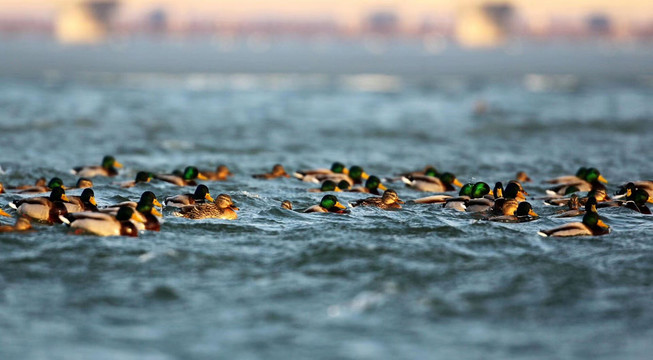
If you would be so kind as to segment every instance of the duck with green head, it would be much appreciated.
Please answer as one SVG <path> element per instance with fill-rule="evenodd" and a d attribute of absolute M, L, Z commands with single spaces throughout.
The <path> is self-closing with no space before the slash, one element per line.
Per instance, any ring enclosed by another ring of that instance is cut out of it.
<path fill-rule="evenodd" d="M 198 203 L 213 202 L 214 200 L 211 196 L 208 187 L 202 184 L 201 184 L 196 187 L 195 193 L 190 193 L 178 195 L 166 198 L 164 202 L 166 206 L 179 207 L 190 205 L 193 205 Z"/>
<path fill-rule="evenodd" d="M 566 175 L 546 180 L 542 181 L 545 183 L 554 184 L 565 184 L 572 183 L 576 182 L 580 180 L 584 180 L 589 168 L 584 167 L 580 167 L 577 171 L 575 175 Z"/>
<path fill-rule="evenodd" d="M 460 190 L 458 197 L 453 197 L 445 201 L 444 208 L 451 209 L 459 211 L 465 211 L 469 201 L 472 199 L 476 199 L 481 198 L 485 196 L 491 192 L 487 183 L 482 182 L 478 182 L 474 184 L 469 183 L 464 185 Z"/>
<path fill-rule="evenodd" d="M 321 200 L 320 204 L 312 206 L 303 211 L 306 213 L 312 213 L 316 212 L 321 213 L 326 213 L 330 212 L 335 213 L 342 213 L 346 212 L 346 207 L 339 202 L 336 196 L 332 195 L 326 195 Z"/>
<path fill-rule="evenodd" d="M 391 189 L 387 189 L 381 197 L 370 197 L 365 199 L 361 199 L 351 203 L 351 207 L 364 206 L 371 206 L 386 210 L 396 209 L 400 209 L 403 207 L 400 205 L 405 203 L 401 200 L 395 190 Z"/>
<path fill-rule="evenodd" d="M 235 206 L 231 197 L 226 194 L 220 194 L 212 203 L 192 205 L 182 207 L 176 215 L 192 219 L 201 219 L 214 218 L 230 220 L 236 220 L 238 216 L 236 212 L 239 208 Z"/>
<path fill-rule="evenodd" d="M 138 237 L 138 229 L 134 222 L 144 223 L 146 220 L 139 212 L 128 206 L 121 206 L 115 215 L 102 212 L 84 212 L 68 214 L 60 216 L 62 222 L 74 229 L 74 233 L 80 235 L 90 234 L 100 236 L 125 236 Z"/>
<path fill-rule="evenodd" d="M 145 221 L 134 223 L 139 230 L 159 231 L 161 222 L 160 218 L 164 216 L 155 208 L 162 206 L 152 191 L 144 191 L 142 194 L 138 202 L 128 201 L 100 209 L 101 212 L 110 214 L 115 216 L 121 207 L 129 207 L 140 213 L 143 217 Z"/>
<path fill-rule="evenodd" d="M 459 193 L 458 197 L 454 197 L 450 195 L 439 194 L 420 198 L 414 200 L 414 202 L 420 204 L 445 203 L 449 201 L 460 202 L 464 203 L 471 198 L 472 193 L 474 185 L 473 183 L 467 183 L 461 187 Z M 450 208 L 456 208 L 457 206 L 452 204 Z M 464 211 L 464 207 L 463 209 L 459 211 Z M 447 207 L 446 205 L 443 207 Z"/>
<path fill-rule="evenodd" d="M 646 205 L 649 199 L 649 193 L 645 190 L 641 188 L 636 188 L 633 190 L 629 190 L 626 197 L 627 202 L 623 205 L 630 209 L 638 212 L 644 214 L 651 214 L 651 210 Z"/>
<path fill-rule="evenodd" d="M 149 172 L 143 171 L 139 171 L 136 175 L 135 180 L 118 183 L 121 188 L 131 188 L 139 184 L 142 184 L 149 183 L 154 176 L 154 174 Z"/>
<path fill-rule="evenodd" d="M 615 199 L 626 197 L 625 196 L 628 186 L 630 186 L 633 188 L 630 190 L 638 189 L 642 189 L 646 191 L 649 195 L 653 195 L 653 181 L 639 180 L 641 181 L 635 181 L 622 185 L 616 193 Z M 649 196 L 648 202 L 653 204 L 653 198 Z"/>
<path fill-rule="evenodd" d="M 58 177 L 53 177 L 47 184 L 46 186 L 38 186 L 30 187 L 16 192 L 19 194 L 29 194 L 49 192 L 56 188 L 60 187 L 65 190 L 66 188 L 63 183 L 62 179 Z"/>
<path fill-rule="evenodd" d="M 104 157 L 100 166 L 84 166 L 73 168 L 72 172 L 75 175 L 88 178 L 92 177 L 101 176 L 112 177 L 118 175 L 118 172 L 116 168 L 121 168 L 122 164 L 117 161 L 112 155 L 108 155 Z"/>
<path fill-rule="evenodd" d="M 92 188 L 87 188 L 83 190 L 80 196 L 68 196 L 69 201 L 64 204 L 68 213 L 80 212 L 87 211 L 99 211 L 97 205 L 94 192 Z"/>
<path fill-rule="evenodd" d="M 308 192 L 338 192 L 342 191 L 342 190 L 338 188 L 337 184 L 334 181 L 330 180 L 326 180 L 321 184 L 320 188 L 313 188 L 308 190 Z"/>
<path fill-rule="evenodd" d="M 504 194 L 501 183 L 496 183 L 494 192 L 487 183 L 481 182 L 476 184 L 475 185 L 472 194 L 471 199 L 467 202 L 465 207 L 465 211 L 470 212 L 482 212 L 490 210 L 494 205 L 496 200 L 494 195 L 496 191 L 499 195 Z M 506 191 L 507 191 L 510 186 L 506 186 Z"/>
<path fill-rule="evenodd" d="M 368 180 L 369 176 L 363 169 L 362 167 L 354 165 L 350 168 L 347 174 L 341 173 L 337 173 L 322 175 L 316 175 L 315 178 L 318 181 L 331 180 L 337 183 L 344 181 L 348 182 L 352 186 L 358 184 L 362 184 L 364 180 Z"/>
<path fill-rule="evenodd" d="M 60 223 L 59 215 L 66 214 L 67 212 L 65 204 L 69 200 L 62 187 L 57 187 L 53 189 L 48 197 L 36 197 L 15 201 L 9 204 L 12 208 L 16 209 L 19 215 L 29 217 L 30 219 L 50 224 Z"/>
<path fill-rule="evenodd" d="M 605 186 L 601 183 L 607 183 L 607 181 L 600 173 L 595 167 L 587 169 L 583 179 L 568 183 L 559 185 L 552 188 L 546 190 L 547 194 L 557 196 L 568 194 L 570 189 L 576 189 L 582 192 L 588 192 L 594 189 L 605 189 Z"/>
<path fill-rule="evenodd" d="M 183 171 L 182 175 L 168 174 L 163 174 L 155 175 L 155 178 L 166 182 L 174 184 L 178 186 L 193 186 L 197 185 L 196 180 L 206 180 L 206 177 L 194 166 L 188 166 Z"/>
<path fill-rule="evenodd" d="M 455 189 L 454 185 L 461 188 L 463 186 L 453 173 L 446 172 L 433 177 L 433 173 L 428 173 L 424 176 L 416 176 L 402 177 L 402 180 L 407 186 L 419 191 L 432 192 L 445 192 L 454 191 Z"/>
<path fill-rule="evenodd" d="M 383 194 L 378 190 L 382 190 L 384 191 L 388 189 L 381 183 L 381 181 L 379 177 L 373 175 L 368 178 L 365 183 L 365 187 L 357 186 L 347 191 L 351 192 L 368 193 L 378 195 Z"/>
<path fill-rule="evenodd" d="M 544 237 L 561 237 L 584 236 L 595 236 L 608 234 L 610 231 L 610 227 L 601 220 L 595 208 L 589 207 L 591 208 L 586 208 L 586 212 L 583 218 L 582 222 L 577 222 L 571 223 L 547 230 L 541 230 L 538 234 Z"/>
<path fill-rule="evenodd" d="M 270 173 L 256 174 L 252 175 L 253 178 L 269 180 L 270 179 L 274 179 L 282 177 L 285 178 L 289 178 L 290 176 L 286 171 L 284 167 L 280 164 L 275 164 L 272 169 Z"/>
<path fill-rule="evenodd" d="M 324 175 L 341 174 L 348 175 L 349 171 L 343 163 L 339 162 L 334 162 L 330 169 L 318 169 L 298 171 L 293 174 L 296 178 L 306 182 L 310 182 L 319 183 L 325 179 L 320 180 L 318 177 Z"/>

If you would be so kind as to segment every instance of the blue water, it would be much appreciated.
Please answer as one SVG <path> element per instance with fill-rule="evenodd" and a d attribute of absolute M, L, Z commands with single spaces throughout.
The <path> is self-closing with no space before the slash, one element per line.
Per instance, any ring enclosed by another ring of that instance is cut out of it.
<path fill-rule="evenodd" d="M 238 220 L 191 220 L 166 216 L 161 233 L 144 233 L 138 238 L 106 238 L 70 235 L 65 226 L 41 227 L 27 234 L 0 234 L 0 359 L 61 359 L 302 358 L 323 359 L 436 358 L 503 359 L 510 358 L 645 359 L 653 352 L 653 250 L 651 217 L 616 207 L 600 211 L 614 232 L 597 238 L 543 239 L 536 231 L 572 221 L 550 217 L 557 210 L 532 201 L 541 219 L 530 223 L 512 224 L 489 223 L 431 205 L 410 205 L 395 213 L 359 207 L 347 215 L 294 213 L 278 209 L 281 201 L 289 198 L 299 209 L 317 203 L 322 195 L 305 192 L 314 185 L 291 179 L 263 181 L 249 177 L 282 162 L 289 171 L 330 165 L 334 161 L 363 166 L 369 173 L 385 176 L 430 165 L 455 173 L 462 182 L 510 180 L 519 169 L 527 172 L 536 181 L 525 188 L 533 195 L 544 194 L 543 178 L 571 173 L 584 164 L 598 167 L 609 181 L 611 194 L 624 181 L 653 178 L 649 162 L 653 119 L 653 79 L 640 76 L 605 78 L 574 76 L 438 77 L 426 83 L 393 78 L 256 75 L 225 76 L 148 74 L 119 76 L 97 75 L 80 78 L 0 79 L 0 165 L 5 172 L 0 179 L 5 185 L 33 182 L 37 177 L 61 176 L 67 185 L 77 180 L 68 172 L 73 166 L 98 163 L 104 154 L 114 154 L 125 166 L 118 179 L 94 179 L 99 204 L 138 198 L 142 191 L 152 190 L 161 198 L 189 190 L 154 182 L 134 189 L 121 189 L 112 182 L 132 179 L 139 169 L 166 172 L 192 164 L 207 170 L 226 163 L 236 175 L 227 182 L 207 183 L 212 194 L 229 193 L 241 209 Z M 424 195 L 397 183 L 391 184 L 405 201 Z M 18 195 L 0 195 L 0 207 L 9 211 L 7 203 Z M 473 109 L 480 100 L 488 104 L 486 113 L 474 114 Z M 360 198 L 358 194 L 337 194 L 344 202 Z"/>

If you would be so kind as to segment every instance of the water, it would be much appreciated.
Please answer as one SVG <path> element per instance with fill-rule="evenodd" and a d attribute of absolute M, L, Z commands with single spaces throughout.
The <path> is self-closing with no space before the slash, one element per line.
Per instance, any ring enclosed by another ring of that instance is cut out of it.
<path fill-rule="evenodd" d="M 439 77 L 425 85 L 398 78 L 255 75 L 224 76 L 148 74 L 129 77 L 100 75 L 71 79 L 21 80 L 6 78 L 0 81 L 1 181 L 5 184 L 31 183 L 39 176 L 61 176 L 67 185 L 76 180 L 68 171 L 73 166 L 96 163 L 107 153 L 126 165 L 119 179 L 94 179 L 99 204 L 138 198 L 142 191 L 153 190 L 160 198 L 189 190 L 154 182 L 135 189 L 120 189 L 112 182 L 133 179 L 138 169 L 166 172 L 192 164 L 207 170 L 226 163 L 236 175 L 230 181 L 209 183 L 212 194 L 230 193 L 241 210 L 237 221 L 208 220 L 194 221 L 166 216 L 161 233 L 144 233 L 138 238 L 105 238 L 69 235 L 65 226 L 38 227 L 36 233 L 0 235 L 0 358 L 94 359 L 261 358 L 367 359 L 390 358 L 552 358 L 639 359 L 653 352 L 653 246 L 650 235 L 652 218 L 622 209 L 601 210 L 613 234 L 597 238 L 543 239 L 536 232 L 571 220 L 549 217 L 557 210 L 533 201 L 541 220 L 520 224 L 488 223 L 434 206 L 409 204 L 398 213 L 356 208 L 349 216 L 292 213 L 278 209 L 281 201 L 290 198 L 298 209 L 317 203 L 322 195 L 305 192 L 311 185 L 292 179 L 259 181 L 249 175 L 269 170 L 277 161 L 290 170 L 329 166 L 333 161 L 362 165 L 369 173 L 384 176 L 430 164 L 455 173 L 462 182 L 508 180 L 520 169 L 536 180 L 525 188 L 532 194 L 543 194 L 543 178 L 571 173 L 583 165 L 597 166 L 610 181 L 611 193 L 623 181 L 653 178 L 649 161 L 653 116 L 653 80 L 638 76 L 607 78 L 565 76 Z M 404 200 L 424 195 L 393 183 Z M 489 103 L 488 113 L 474 116 L 472 109 L 479 100 Z M 341 200 L 351 201 L 360 195 L 338 194 Z M 2 208 L 17 195 L 2 195 Z"/>

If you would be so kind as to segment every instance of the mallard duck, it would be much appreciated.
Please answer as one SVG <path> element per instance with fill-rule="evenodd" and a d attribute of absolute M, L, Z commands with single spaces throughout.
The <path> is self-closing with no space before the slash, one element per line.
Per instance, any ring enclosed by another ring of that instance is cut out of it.
<path fill-rule="evenodd" d="M 155 206 L 161 206 L 154 193 L 147 191 L 142 194 L 138 203 L 134 202 L 125 202 L 101 209 L 100 211 L 114 215 L 119 211 L 120 207 L 126 206 L 136 210 L 138 212 L 144 217 L 145 221 L 142 223 L 138 222 L 134 223 L 139 231 L 143 230 L 154 231 L 160 231 L 161 223 L 160 218 L 164 216 L 158 211 L 156 210 Z"/>
<path fill-rule="evenodd" d="M 11 226 L 12 225 L 0 225 L 0 233 L 13 232 L 27 231 L 31 229 L 32 228 L 30 220 L 26 217 L 22 216 L 19 216 L 16 220 L 15 225 Z"/>
<path fill-rule="evenodd" d="M 178 186 L 193 186 L 197 185 L 196 179 L 202 180 L 206 180 L 206 177 L 194 166 L 189 166 L 184 169 L 183 173 L 179 174 L 163 174 L 155 175 L 155 178 L 166 182 L 174 184 Z"/>
<path fill-rule="evenodd" d="M 66 189 L 61 179 L 57 177 L 53 177 L 48 183 L 47 186 L 38 186 L 30 187 L 17 191 L 17 193 L 22 194 L 30 194 L 48 192 L 55 188 L 60 187 L 63 189 Z"/>
<path fill-rule="evenodd" d="M 139 171 L 136 175 L 135 180 L 131 181 L 128 181 L 119 183 L 120 188 L 130 188 L 135 186 L 138 184 L 147 183 L 151 181 L 151 179 L 155 176 L 152 173 L 144 171 Z"/>
<path fill-rule="evenodd" d="M 404 204 L 404 201 L 400 200 L 395 190 L 389 189 L 383 192 L 383 195 L 380 197 L 369 197 L 365 199 L 361 199 L 351 203 L 351 207 L 362 206 L 372 206 L 380 208 L 385 210 L 392 209 L 400 209 L 402 208 L 401 204 Z"/>
<path fill-rule="evenodd" d="M 130 207 L 122 205 L 115 216 L 111 214 L 99 212 L 86 212 L 74 213 L 60 216 L 61 220 L 75 230 L 75 234 L 91 234 L 101 236 L 130 236 L 134 237 L 138 236 L 138 230 L 132 220 L 141 223 L 147 221 L 141 214 Z"/>
<path fill-rule="evenodd" d="M 120 168 L 123 166 L 112 156 L 108 155 L 103 158 L 101 166 L 85 166 L 73 168 L 73 174 L 78 176 L 87 178 L 91 177 L 102 176 L 112 177 L 118 175 L 116 168 Z"/>
<path fill-rule="evenodd" d="M 367 193 L 378 195 L 382 195 L 378 190 L 388 190 L 381 182 L 380 178 L 373 175 L 367 179 L 364 187 L 360 186 L 357 186 L 351 189 L 346 191 L 352 192 Z"/>
<path fill-rule="evenodd" d="M 588 192 L 594 189 L 605 189 L 605 186 L 600 183 L 608 183 L 607 182 L 596 168 L 591 168 L 586 171 L 584 178 L 572 182 L 566 183 L 561 184 L 550 189 L 546 190 L 547 194 L 554 195 L 562 195 L 569 194 L 571 190 L 575 190 L 584 192 L 586 191 Z"/>
<path fill-rule="evenodd" d="M 322 183 L 320 188 L 313 188 L 308 190 L 308 192 L 338 192 L 342 191 L 342 190 L 338 188 L 337 184 L 331 180 L 327 180 Z"/>
<path fill-rule="evenodd" d="M 179 216 L 185 217 L 191 219 L 198 219 L 215 218 L 231 220 L 237 219 L 237 215 L 236 211 L 240 209 L 234 205 L 232 198 L 226 194 L 220 194 L 213 203 L 184 206 L 179 211 Z"/>
<path fill-rule="evenodd" d="M 321 174 L 313 175 L 310 179 L 315 182 L 319 182 L 327 180 L 331 180 L 337 183 L 344 181 L 348 182 L 350 186 L 357 184 L 361 184 L 363 180 L 367 180 L 370 176 L 359 166 L 352 166 L 347 173 L 341 173 Z"/>
<path fill-rule="evenodd" d="M 501 222 L 524 222 L 531 221 L 536 219 L 540 216 L 533 211 L 531 204 L 525 201 L 520 203 L 515 210 L 510 210 L 502 215 L 494 216 L 489 217 L 488 220 L 492 221 Z"/>
<path fill-rule="evenodd" d="M 23 190 L 36 187 L 41 188 L 47 187 L 46 186 L 47 182 L 46 178 L 42 177 L 36 180 L 34 185 L 20 185 L 12 187 L 8 187 L 7 189 L 12 190 Z M 0 184 L 0 194 L 1 192 L 2 194 L 3 190 L 2 184 Z"/>
<path fill-rule="evenodd" d="M 343 191 L 349 190 L 351 188 L 351 184 L 347 181 L 346 180 L 342 180 L 337 184 L 337 188 Z"/>
<path fill-rule="evenodd" d="M 125 206 L 132 207 L 130 208 L 136 209 L 139 203 L 150 204 L 155 206 L 162 207 L 161 203 L 158 200 L 153 192 L 149 191 L 142 192 L 139 202 L 131 201 L 127 201 L 105 207 L 99 210 L 105 212 L 109 212 L 109 213 L 118 211 L 120 207 Z"/>
<path fill-rule="evenodd" d="M 81 189 L 92 188 L 94 185 L 92 181 L 92 180 L 85 178 L 80 178 L 72 189 Z"/>
<path fill-rule="evenodd" d="M 64 205 L 68 213 L 80 212 L 87 211 L 98 212 L 97 203 L 95 198 L 93 189 L 85 188 L 80 196 L 68 196 L 69 200 Z"/>
<path fill-rule="evenodd" d="M 310 170 L 298 171 L 293 174 L 296 178 L 306 182 L 313 182 L 318 183 L 322 181 L 317 179 L 317 175 L 342 174 L 346 175 L 350 172 L 345 166 L 345 165 L 339 162 L 334 162 L 331 167 L 331 169 L 318 169 Z"/>
<path fill-rule="evenodd" d="M 422 204 L 431 204 L 435 203 L 440 204 L 450 201 L 455 202 L 460 202 L 463 204 L 470 199 L 473 191 L 474 184 L 468 183 L 463 185 L 460 189 L 458 197 L 454 197 L 450 195 L 439 194 L 420 198 L 413 200 L 415 203 Z M 454 208 L 453 202 L 451 207 Z M 463 209 L 460 211 L 464 211 L 464 207 Z"/>
<path fill-rule="evenodd" d="M 653 181 L 633 181 L 635 182 L 630 182 L 621 186 L 617 192 L 615 198 L 619 198 L 623 197 L 626 193 L 628 187 L 630 186 L 632 191 L 636 189 L 642 189 L 646 191 L 649 195 L 653 194 Z M 649 197 L 648 202 L 653 204 L 653 198 Z"/>
<path fill-rule="evenodd" d="M 193 205 L 197 203 L 203 203 L 204 201 L 208 201 L 212 202 L 214 201 L 209 192 L 209 188 L 202 184 L 201 184 L 196 187 L 195 193 L 191 194 L 184 194 L 178 195 L 171 197 L 166 198 L 164 202 L 166 206 L 179 207 L 190 205 Z"/>
<path fill-rule="evenodd" d="M 580 167 L 577 171 L 575 175 L 567 175 L 554 178 L 543 181 L 546 183 L 553 184 L 566 184 L 576 182 L 580 180 L 584 180 L 587 173 L 589 169 L 584 167 Z"/>
<path fill-rule="evenodd" d="M 416 176 L 402 177 L 402 181 L 408 186 L 419 191 L 432 192 L 447 192 L 456 190 L 453 185 L 460 187 L 463 186 L 456 177 L 456 176 L 451 173 L 444 173 L 439 175 L 439 177 L 433 176 Z"/>
<path fill-rule="evenodd" d="M 478 182 L 474 184 L 466 184 L 461 188 L 457 197 L 450 197 L 444 200 L 443 208 L 452 209 L 459 211 L 465 211 L 468 201 L 473 198 L 479 198 L 484 196 L 490 193 L 488 184 L 482 182 Z M 434 195 L 436 196 L 440 196 L 442 197 L 447 195 Z"/>
<path fill-rule="evenodd" d="M 637 188 L 634 192 L 630 193 L 626 198 L 627 202 L 623 205 L 632 210 L 645 214 L 651 214 L 651 210 L 645 205 L 649 199 L 649 193 L 645 190 L 641 188 Z"/>
<path fill-rule="evenodd" d="M 314 205 L 304 210 L 304 213 L 311 213 L 315 212 L 324 213 L 328 212 L 341 213 L 345 213 L 346 207 L 339 202 L 337 198 L 333 195 L 325 195 L 322 199 L 319 205 Z"/>
<path fill-rule="evenodd" d="M 281 177 L 287 178 L 291 176 L 289 175 L 281 164 L 275 164 L 272 169 L 273 170 L 269 173 L 257 174 L 252 175 L 253 178 L 262 179 L 273 179 Z"/>
<path fill-rule="evenodd" d="M 288 200 L 284 200 L 281 204 L 281 208 L 289 210 L 293 210 L 293 206 L 291 202 Z"/>
<path fill-rule="evenodd" d="M 417 176 L 437 176 L 439 173 L 435 167 L 430 165 L 427 165 L 423 170 L 419 170 L 402 173 L 398 175 L 399 179 L 402 177 Z"/>
<path fill-rule="evenodd" d="M 229 179 L 227 178 L 233 175 L 233 174 L 226 165 L 219 165 L 214 172 L 208 171 L 204 171 L 203 173 L 207 178 L 207 180 L 214 181 L 223 181 Z"/>
<path fill-rule="evenodd" d="M 515 180 L 521 183 L 528 182 L 532 182 L 532 180 L 525 172 L 521 171 L 519 171 L 516 175 Z"/>
<path fill-rule="evenodd" d="M 587 211 L 583 218 L 582 222 L 577 222 L 571 223 L 547 230 L 540 230 L 538 234 L 544 237 L 560 237 L 583 236 L 595 236 L 608 234 L 610 231 L 610 227 L 601 220 L 597 212 L 591 211 Z"/>
<path fill-rule="evenodd" d="M 580 209 L 580 202 L 579 198 L 576 194 L 572 194 L 572 196 L 568 199 L 564 199 L 568 201 L 567 202 L 568 209 L 560 211 L 558 217 L 573 217 L 582 215 L 586 212 Z"/>
<path fill-rule="evenodd" d="M 466 202 L 465 211 L 470 212 L 484 212 L 490 210 L 495 205 L 495 201 L 500 198 L 505 198 L 506 202 L 510 203 L 518 193 L 519 189 L 517 185 L 509 183 L 506 187 L 505 192 L 502 188 L 502 183 L 498 182 L 495 185 L 494 191 L 491 192 L 488 184 L 482 182 L 476 184 L 472 197 L 473 198 Z"/>
<path fill-rule="evenodd" d="M 48 197 L 36 197 L 15 201 L 9 204 L 12 207 L 16 209 L 19 215 L 26 216 L 34 220 L 45 222 L 51 224 L 60 222 L 59 216 L 67 213 L 65 203 L 68 199 L 63 188 L 59 187 L 55 187 Z"/>

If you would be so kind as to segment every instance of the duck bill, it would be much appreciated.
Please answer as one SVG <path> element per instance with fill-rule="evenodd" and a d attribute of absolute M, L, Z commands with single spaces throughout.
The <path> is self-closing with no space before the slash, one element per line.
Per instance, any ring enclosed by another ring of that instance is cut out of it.
<path fill-rule="evenodd" d="M 517 198 L 518 201 L 525 201 L 526 199 L 526 198 L 522 192 L 519 192 L 516 198 Z"/>
<path fill-rule="evenodd" d="M 462 187 L 463 185 L 458 179 L 454 179 L 453 183 L 452 181 L 453 185 L 454 185 L 458 187 Z"/>
<path fill-rule="evenodd" d="M 346 175 L 349 175 L 349 169 L 345 168 L 344 167 L 342 173 Z"/>
<path fill-rule="evenodd" d="M 208 192 L 205 196 L 205 199 L 211 202 L 214 202 L 214 199 L 212 197 Z"/>
<path fill-rule="evenodd" d="M 0 209 L 0 216 L 10 217 L 12 216 L 4 211 L 5 210 Z"/>
<path fill-rule="evenodd" d="M 369 176 L 366 172 L 362 172 L 361 177 L 362 179 L 366 180 L 370 177 Z"/>
<path fill-rule="evenodd" d="M 332 191 L 337 192 L 342 192 L 342 190 L 337 187 Z"/>
<path fill-rule="evenodd" d="M 388 190 L 387 187 L 382 184 L 379 184 L 378 188 L 381 190 Z"/>
<path fill-rule="evenodd" d="M 238 211 L 239 209 L 239 208 L 233 205 L 231 205 L 230 208 L 235 211 Z"/>
<path fill-rule="evenodd" d="M 343 210 L 347 208 L 339 202 L 336 202 L 336 204 L 334 206 L 339 209 L 343 209 Z"/>
<path fill-rule="evenodd" d="M 114 163 L 114 167 L 118 168 L 122 168 L 123 166 L 120 162 L 116 161 Z"/>
<path fill-rule="evenodd" d="M 135 210 L 130 219 L 141 223 L 145 223 L 146 221 L 145 217 L 139 212 Z"/>
<path fill-rule="evenodd" d="M 64 194 L 61 196 L 61 200 L 67 202 L 69 202 L 69 198 Z"/>
<path fill-rule="evenodd" d="M 599 219 L 597 223 L 598 226 L 604 229 L 608 229 L 609 227 L 608 225 L 603 222 L 603 221 Z"/>
<path fill-rule="evenodd" d="M 529 209 L 529 215 L 533 217 L 538 217 L 540 216 L 531 209 L 530 211 Z"/>
<path fill-rule="evenodd" d="M 208 178 L 202 173 L 198 173 L 198 174 L 197 178 L 201 180 L 208 180 Z"/>
<path fill-rule="evenodd" d="M 162 204 L 158 201 L 159 200 L 155 198 L 153 201 L 153 205 L 155 206 L 162 207 Z"/>
<path fill-rule="evenodd" d="M 94 196 L 90 197 L 89 201 L 92 205 L 97 206 L 97 204 L 96 200 Z"/>
<path fill-rule="evenodd" d="M 401 200 L 402 199 L 397 199 L 397 201 L 395 201 L 399 204 L 405 204 L 405 201 Z"/>
<path fill-rule="evenodd" d="M 609 182 L 601 175 L 599 175 L 598 180 L 599 181 L 604 183 L 606 184 Z"/>
<path fill-rule="evenodd" d="M 151 211 L 151 215 L 152 214 L 158 217 L 163 217 L 163 216 L 157 209 L 153 207 Z"/>

